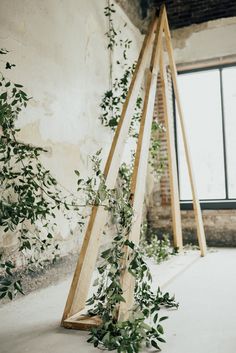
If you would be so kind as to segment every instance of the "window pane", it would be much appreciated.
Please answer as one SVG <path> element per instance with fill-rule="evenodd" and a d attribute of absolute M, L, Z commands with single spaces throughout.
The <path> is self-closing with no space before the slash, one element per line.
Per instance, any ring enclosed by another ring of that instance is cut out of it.
<path fill-rule="evenodd" d="M 222 118 L 219 69 L 178 75 L 178 79 L 180 91 L 180 96 L 184 113 L 186 129 L 193 166 L 197 189 L 198 194 L 200 199 L 220 199 L 225 198 L 224 160 L 223 153 Z M 180 199 L 185 200 L 192 199 L 191 192 L 180 129 L 177 116 L 178 151 L 180 183 Z"/>
<path fill-rule="evenodd" d="M 223 85 L 224 109 L 225 123 L 226 143 L 227 161 L 228 183 L 229 193 L 229 198 L 236 198 L 236 68 L 235 67 L 231 68 L 227 68 L 223 69 L 222 73 Z"/>

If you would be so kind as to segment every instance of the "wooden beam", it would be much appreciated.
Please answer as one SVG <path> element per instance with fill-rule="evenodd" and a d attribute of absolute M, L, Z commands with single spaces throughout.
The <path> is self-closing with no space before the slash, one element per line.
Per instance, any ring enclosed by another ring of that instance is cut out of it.
<path fill-rule="evenodd" d="M 166 130 L 168 163 L 170 183 L 171 204 L 172 214 L 172 220 L 173 236 L 174 246 L 181 250 L 183 249 L 183 244 L 181 224 L 180 203 L 179 197 L 178 178 L 177 171 L 176 152 L 175 147 L 174 134 L 173 123 L 171 119 L 169 94 L 168 89 L 168 81 L 167 77 L 166 70 L 163 63 L 163 56 L 161 53 L 160 60 L 160 71 L 161 87 L 163 103 L 163 107 L 165 123 Z"/>
<path fill-rule="evenodd" d="M 145 194 L 147 170 L 151 135 L 151 131 L 156 93 L 157 79 L 157 75 L 161 50 L 162 50 L 162 45 L 163 25 L 164 23 L 162 14 L 164 9 L 162 8 L 159 19 L 153 50 L 150 69 L 147 73 L 147 84 L 141 121 L 140 124 L 139 135 L 136 150 L 134 166 L 131 183 L 131 200 L 134 212 L 134 217 L 130 233 L 128 239 L 135 244 L 138 245 L 140 237 L 140 232 L 144 199 Z M 123 294 L 125 301 L 120 303 L 118 318 L 120 321 L 127 320 L 129 316 L 129 312 L 133 305 L 134 299 L 135 278 L 128 272 L 130 248 L 126 247 L 126 267 L 121 279 Z"/>
<path fill-rule="evenodd" d="M 201 256 L 205 256 L 206 252 L 206 242 L 203 224 L 200 206 L 198 196 L 197 194 L 195 181 L 193 171 L 191 158 L 190 154 L 188 141 L 185 127 L 184 116 L 179 94 L 179 90 L 177 80 L 177 72 L 175 63 L 173 50 L 171 42 L 171 37 L 168 22 L 166 11 L 164 11 L 164 15 L 165 19 L 164 24 L 164 29 L 166 41 L 166 45 L 168 54 L 171 73 L 173 84 L 176 102 L 179 115 L 180 124 L 183 137 L 183 141 L 186 158 L 191 187 L 193 199 L 194 212 L 196 221 L 197 229 L 197 233 L 198 241 L 201 253 Z"/>
<path fill-rule="evenodd" d="M 106 222 L 106 213 L 103 208 L 93 207 L 85 235 L 83 243 L 69 293 L 64 311 L 62 321 L 62 325 L 64 324 L 64 320 L 84 309 L 87 299 L 93 273 L 96 263 L 100 241 L 100 237 Z M 144 72 L 147 66 L 147 63 L 155 33 L 157 25 L 157 18 L 155 18 L 150 25 L 150 28 L 144 40 L 135 70 L 122 111 L 121 117 L 116 130 L 112 144 L 105 167 L 104 172 L 106 180 L 106 184 L 108 188 L 114 188 L 117 177 L 126 140 L 128 136 L 129 129 L 134 109 L 141 85 Z"/>
<path fill-rule="evenodd" d="M 91 329 L 92 327 L 96 327 L 102 324 L 102 321 L 100 317 L 96 316 L 79 316 L 75 318 L 71 318 L 64 320 L 63 325 L 66 328 L 81 330 L 85 331 Z"/>

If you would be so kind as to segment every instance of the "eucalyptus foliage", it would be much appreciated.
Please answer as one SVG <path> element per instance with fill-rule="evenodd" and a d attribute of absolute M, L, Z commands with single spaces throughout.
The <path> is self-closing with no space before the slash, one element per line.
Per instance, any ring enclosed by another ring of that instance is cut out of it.
<path fill-rule="evenodd" d="M 163 294 L 159 287 L 156 292 L 152 290 L 152 276 L 144 259 L 143 252 L 140 247 L 136 246 L 128 239 L 133 220 L 133 210 L 130 200 L 130 180 L 131 172 L 127 165 L 123 163 L 119 172 L 119 187 L 112 190 L 107 190 L 104 184 L 106 196 L 107 207 L 111 221 L 115 228 L 114 236 L 111 244 L 108 249 L 104 250 L 101 255 L 102 260 L 98 268 L 98 277 L 94 282 L 95 289 L 94 293 L 87 303 L 89 307 L 88 314 L 92 316 L 99 316 L 102 320 L 102 324 L 98 327 L 92 328 L 88 342 L 93 343 L 95 347 L 105 348 L 109 350 L 117 350 L 117 352 L 139 352 L 144 344 L 159 349 L 160 342 L 165 342 L 163 336 L 164 330 L 161 322 L 168 317 L 159 314 L 161 307 L 174 308 L 179 307 L 174 298 L 167 293 Z M 130 313 L 129 319 L 125 321 L 118 321 L 118 310 L 120 303 L 124 301 L 122 285 L 122 275 L 127 267 L 131 275 L 135 277 L 134 305 Z M 126 251 L 129 248 L 129 256 L 126 264 Z"/>

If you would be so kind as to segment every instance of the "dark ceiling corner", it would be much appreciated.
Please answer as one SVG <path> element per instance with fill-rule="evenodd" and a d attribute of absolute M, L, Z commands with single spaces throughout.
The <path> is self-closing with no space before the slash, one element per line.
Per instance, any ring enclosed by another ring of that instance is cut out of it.
<path fill-rule="evenodd" d="M 167 10 L 171 30 L 188 26 L 194 24 L 198 24 L 217 19 L 236 16 L 236 0 L 167 0 L 163 2 L 163 0 L 117 0 L 117 1 L 125 11 L 135 25 L 143 32 L 146 28 L 152 13 L 159 10 L 162 4 L 165 3 Z"/>

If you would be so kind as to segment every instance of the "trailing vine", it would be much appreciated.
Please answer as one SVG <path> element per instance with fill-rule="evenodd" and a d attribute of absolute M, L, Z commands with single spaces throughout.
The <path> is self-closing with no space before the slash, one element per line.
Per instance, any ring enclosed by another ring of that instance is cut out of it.
<path fill-rule="evenodd" d="M 107 190 L 105 186 L 106 200 L 111 222 L 115 227 L 115 233 L 111 245 L 101 255 L 102 261 L 98 268 L 98 277 L 95 281 L 94 285 L 96 288 L 92 297 L 88 299 L 87 304 L 89 307 L 88 314 L 92 316 L 99 316 L 103 322 L 98 328 L 92 328 L 90 334 L 89 342 L 93 343 L 95 347 L 105 348 L 109 350 L 117 350 L 117 352 L 139 352 L 143 344 L 160 349 L 159 342 L 165 342 L 163 337 L 164 331 L 162 323 L 168 317 L 159 315 L 160 307 L 175 308 L 179 307 L 172 296 L 167 293 L 162 293 L 159 287 L 156 293 L 151 289 L 152 277 L 144 258 L 143 253 L 139 247 L 134 245 L 128 238 L 131 228 L 133 220 L 133 211 L 130 201 L 130 181 L 131 171 L 127 168 L 127 164 L 123 163 L 119 172 L 119 180 L 118 187 L 112 190 Z M 127 266 L 128 270 L 135 279 L 135 291 L 134 296 L 135 302 L 128 320 L 124 321 L 119 321 L 117 311 L 120 304 L 124 300 L 121 280 L 125 269 L 124 265 L 125 251 L 127 246 L 130 250 Z M 149 325 L 146 320 L 150 321 Z"/>
<path fill-rule="evenodd" d="M 105 34 L 107 38 L 107 48 L 110 53 L 114 54 L 115 48 L 117 47 L 121 48 L 122 52 L 121 58 L 113 58 L 113 55 L 109 55 L 111 61 L 110 66 L 113 71 L 117 67 L 121 67 L 123 73 L 121 77 L 112 78 L 113 74 L 110 75 L 112 79 L 111 88 L 104 93 L 100 106 L 101 110 L 100 120 L 103 125 L 109 127 L 114 131 L 120 119 L 122 107 L 125 101 L 127 95 L 130 82 L 136 66 L 136 62 L 130 65 L 128 58 L 128 53 L 133 42 L 128 38 L 123 39 L 123 31 L 115 28 L 113 16 L 116 13 L 114 4 L 109 0 L 104 10 L 104 14 L 108 19 L 108 30 Z M 161 176 L 165 163 L 165 161 L 161 158 L 159 153 L 160 149 L 160 142 L 158 139 L 158 134 L 164 130 L 164 126 L 156 120 L 153 120 L 152 125 L 152 134 L 150 144 L 150 148 L 149 163 L 152 168 L 152 171 L 159 177 Z M 129 136 L 132 138 L 138 138 L 138 128 L 141 116 L 143 100 L 142 97 L 142 91 L 136 101 L 134 116 L 133 115 L 129 132 Z M 126 27 L 127 23 L 123 26 Z"/>
<path fill-rule="evenodd" d="M 46 149 L 21 142 L 17 139 L 20 130 L 16 125 L 19 115 L 26 108 L 30 98 L 24 90 L 23 86 L 8 79 L 4 74 L 0 72 L 0 197 L 0 228 L 1 236 L 13 236 L 17 240 L 9 252 L 0 248 L 0 299 L 7 297 L 11 299 L 19 293 L 24 294 L 21 277 L 16 269 L 15 260 L 20 255 L 22 266 L 32 272 L 44 268 L 46 264 L 56 261 L 59 255 L 59 243 L 53 238 L 57 231 L 56 217 L 60 212 L 68 222 L 75 219 L 79 227 L 83 227 L 85 218 L 84 207 L 100 204 L 104 198 L 102 186 L 104 181 L 100 177 L 100 190 L 97 194 L 98 177 L 97 168 L 99 152 L 91 158 L 93 169 L 93 175 L 85 179 L 81 178 L 79 172 L 75 171 L 78 178 L 77 195 L 70 193 L 62 187 L 52 175 L 49 170 L 45 168 L 41 161 L 41 153 L 47 153 Z M 16 65 L 4 61 L 5 69 L 10 69 Z M 1 48 L 0 55 L 7 55 L 8 51 Z M 78 200 L 84 201 L 78 204 Z"/>
<path fill-rule="evenodd" d="M 115 228 L 115 234 L 110 247 L 101 253 L 102 262 L 98 268 L 99 275 L 94 284 L 96 288 L 93 295 L 87 302 L 89 307 L 88 314 L 92 316 L 99 316 L 103 324 L 91 329 L 89 341 L 96 347 L 127 353 L 139 352 L 144 344 L 160 349 L 159 342 L 165 342 L 163 336 L 164 330 L 161 322 L 168 317 L 159 315 L 160 308 L 164 306 L 169 308 L 178 307 L 174 297 L 170 297 L 169 293 L 162 293 L 159 287 L 156 293 L 151 288 L 152 277 L 143 256 L 143 251 L 128 239 L 133 220 L 133 210 L 130 201 L 130 185 L 132 170 L 132 164 L 123 163 L 119 171 L 119 179 L 116 190 L 107 190 L 107 203 L 111 221 Z M 102 113 L 100 117 L 102 123 L 114 130 L 120 120 L 121 109 L 127 95 L 129 83 L 135 68 L 135 63 L 130 68 L 127 63 L 127 50 L 132 42 L 127 40 L 120 40 L 119 45 L 124 46 L 123 57 L 123 77 L 114 79 L 111 89 L 104 94 L 101 105 Z M 127 247 L 131 250 L 126 267 L 135 279 L 134 304 L 127 321 L 118 321 L 118 310 L 120 303 L 124 301 L 122 285 L 122 276 L 125 270 L 124 261 Z M 109 19 L 109 30 L 106 34 L 108 39 L 108 49 L 112 51 L 117 44 L 117 32 L 114 28 L 112 16 L 115 12 L 114 7 L 109 1 L 104 13 Z M 142 98 L 138 97 L 136 104 L 136 110 L 132 120 L 129 137 L 136 138 L 141 114 Z M 160 146 L 153 138 L 152 142 L 151 153 L 152 166 Z M 162 128 L 158 123 L 153 122 L 153 132 Z M 116 60 L 117 65 L 122 65 L 120 60 Z"/>
<path fill-rule="evenodd" d="M 1 128 L 0 145 L 0 161 L 1 165 L 0 180 L 0 191 L 1 195 L 0 204 L 0 228 L 6 235 L 9 231 L 17 233 L 18 241 L 17 248 L 23 255 L 31 270 L 33 264 L 43 266 L 39 254 L 50 251 L 53 257 L 56 257 L 58 250 L 58 244 L 53 244 L 52 240 L 53 236 L 50 230 L 50 218 L 55 218 L 53 211 L 59 198 L 58 192 L 52 194 L 51 186 L 56 186 L 56 181 L 39 161 L 39 157 L 42 152 L 46 152 L 44 148 L 34 147 L 17 141 L 16 135 L 20 131 L 16 127 L 16 121 L 22 109 L 27 107 L 27 104 L 30 98 L 23 90 L 23 85 L 10 82 L 1 72 L 0 81 L 0 124 Z M 14 277 L 15 265 L 11 258 L 13 254 L 9 255 L 2 252 L 0 257 L 1 261 L 0 266 L 4 272 L 0 282 L 0 300 L 7 295 L 11 299 L 19 292 L 23 294 L 22 284 L 20 279 Z M 11 69 L 14 65 L 6 63 L 5 69 Z M 0 54 L 6 55 L 8 51 L 1 48 Z M 46 230 L 45 234 L 41 237 L 42 229 Z M 42 224 L 40 226 L 36 225 L 38 221 Z M 53 199 L 54 205 L 50 204 Z"/>

